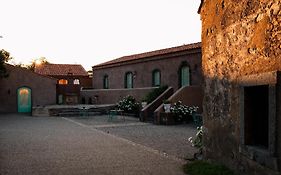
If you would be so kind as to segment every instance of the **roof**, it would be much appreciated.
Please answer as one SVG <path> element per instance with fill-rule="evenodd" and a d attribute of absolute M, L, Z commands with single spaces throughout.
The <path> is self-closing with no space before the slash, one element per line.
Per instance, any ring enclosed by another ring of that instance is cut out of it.
<path fill-rule="evenodd" d="M 75 76 L 88 76 L 87 72 L 86 71 L 82 66 L 83 65 L 77 64 L 44 64 L 35 67 L 35 72 L 42 75 L 53 76 L 70 76 L 68 75 Z"/>
<path fill-rule="evenodd" d="M 10 69 L 18 69 L 22 71 L 28 72 L 37 76 L 38 76 L 45 78 L 54 80 L 58 80 L 56 78 L 40 74 L 36 73 L 35 72 L 24 67 L 17 66 L 9 64 L 10 63 L 5 63 L 5 67 L 6 66 L 10 67 Z"/>
<path fill-rule="evenodd" d="M 93 68 L 100 68 L 106 66 L 112 65 L 112 66 L 116 64 L 128 62 L 141 59 L 167 54 L 172 53 L 189 50 L 201 48 L 201 42 L 197 42 L 199 43 L 194 43 L 186 45 L 178 46 L 170 48 L 162 49 L 148 52 L 137 54 L 126 56 L 125 56 L 103 63 L 93 66 Z"/>

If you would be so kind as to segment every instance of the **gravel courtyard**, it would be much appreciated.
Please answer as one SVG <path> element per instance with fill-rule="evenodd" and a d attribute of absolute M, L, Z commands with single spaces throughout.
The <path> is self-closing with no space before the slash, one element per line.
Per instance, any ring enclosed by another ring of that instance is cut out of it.
<path fill-rule="evenodd" d="M 102 131 L 131 141 L 154 149 L 162 153 L 174 156 L 181 159 L 191 158 L 196 151 L 196 149 L 190 145 L 187 138 L 195 136 L 196 132 L 196 127 L 192 124 L 171 125 L 167 126 L 163 125 L 155 125 L 151 123 L 147 123 L 139 122 L 138 118 L 130 117 L 126 117 L 124 122 L 122 117 L 118 116 L 112 120 L 108 121 L 108 116 L 104 115 L 105 116 L 79 117 L 71 117 L 67 119 L 69 119 L 97 129 Z"/>
<path fill-rule="evenodd" d="M 90 174 L 183 174 L 181 167 L 185 162 L 182 158 L 192 155 L 194 150 L 187 141 L 187 137 L 195 135 L 195 127 L 191 125 L 163 126 L 139 122 L 136 118 L 126 117 L 124 122 L 121 118 L 115 118 L 112 120 L 108 121 L 108 116 L 80 117 L 33 117 L 14 114 L 0 115 L 0 174 L 22 174 L 20 175 L 34 174 Z"/>

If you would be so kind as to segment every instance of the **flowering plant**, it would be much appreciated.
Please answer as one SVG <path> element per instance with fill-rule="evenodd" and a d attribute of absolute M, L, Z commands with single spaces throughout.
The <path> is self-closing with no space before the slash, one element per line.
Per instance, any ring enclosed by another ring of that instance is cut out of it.
<path fill-rule="evenodd" d="M 117 103 L 117 108 L 123 110 L 125 111 L 123 112 L 135 113 L 139 112 L 140 107 L 140 103 L 138 103 L 134 97 L 129 95 L 125 97 Z"/>
<path fill-rule="evenodd" d="M 198 108 L 197 106 L 191 106 L 183 105 L 181 101 L 177 101 L 179 102 L 174 103 L 172 107 L 171 108 L 171 112 L 175 114 L 176 114 L 176 116 L 180 119 L 178 120 L 182 120 L 185 117 L 191 116 L 193 113 L 197 112 Z"/>
<path fill-rule="evenodd" d="M 188 139 L 192 146 L 198 148 L 200 153 L 202 153 L 203 145 L 202 138 L 203 140 L 203 127 L 201 126 L 202 127 L 197 127 L 197 131 L 196 136 L 193 140 L 193 137 L 191 137 Z"/>

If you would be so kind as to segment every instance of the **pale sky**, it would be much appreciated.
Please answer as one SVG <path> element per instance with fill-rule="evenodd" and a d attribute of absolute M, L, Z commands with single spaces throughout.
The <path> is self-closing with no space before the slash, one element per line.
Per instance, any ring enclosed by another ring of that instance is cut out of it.
<path fill-rule="evenodd" d="M 201 25 L 200 16 L 197 12 L 201 0 L 92 0 L 0 0 L 1 4 L 0 17 L 1 17 L 0 30 L 0 49 L 4 49 L 9 52 L 14 59 L 16 63 L 21 63 L 28 64 L 33 59 L 44 57 L 51 63 L 78 64 L 82 64 L 86 70 L 90 70 L 92 66 L 123 56 L 161 49 L 197 42 L 201 42 Z"/>

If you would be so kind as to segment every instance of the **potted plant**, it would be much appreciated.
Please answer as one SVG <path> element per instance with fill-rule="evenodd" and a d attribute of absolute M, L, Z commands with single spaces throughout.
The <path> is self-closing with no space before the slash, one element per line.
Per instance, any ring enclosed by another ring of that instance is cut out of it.
<path fill-rule="evenodd" d="M 143 108 L 148 104 L 146 100 L 147 99 L 142 99 L 141 104 L 142 108 Z"/>
<path fill-rule="evenodd" d="M 165 113 L 170 113 L 171 104 L 169 100 L 167 100 L 167 99 L 163 101 L 164 105 L 164 109 Z"/>

